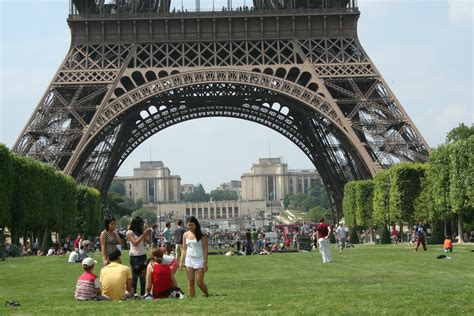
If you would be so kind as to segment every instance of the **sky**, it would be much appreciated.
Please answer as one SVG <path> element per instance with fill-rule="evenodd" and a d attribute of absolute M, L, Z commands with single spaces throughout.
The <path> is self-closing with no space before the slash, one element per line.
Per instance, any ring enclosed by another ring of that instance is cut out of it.
<path fill-rule="evenodd" d="M 474 0 L 357 0 L 361 13 L 358 32 L 362 45 L 402 105 L 430 146 L 434 147 L 444 142 L 446 134 L 460 123 L 472 124 L 474 97 L 473 28 Z M 213 190 L 221 183 L 240 178 L 242 173 L 249 172 L 252 164 L 265 157 L 282 157 L 291 170 L 315 168 L 300 149 L 280 134 L 258 124 L 240 120 L 224 118 L 207 118 L 182 123 L 169 128 L 155 135 L 138 147 L 126 160 L 116 175 L 123 176 L 132 175 L 134 168 L 139 166 L 139 161 L 152 160 L 162 160 L 173 174 L 180 175 L 183 183 L 202 183 L 207 191 Z M 69 0 L 0 0 L 0 102 L 0 142 L 12 147 L 49 85 L 69 48 L 70 35 L 66 21 Z M 183 0 L 184 7 L 192 9 L 195 0 Z M 221 8 L 228 0 L 214 0 L 215 8 Z M 201 8 L 212 7 L 212 2 L 201 0 Z M 179 8 L 182 2 L 173 0 L 171 6 Z M 234 6 L 243 5 L 244 1 L 233 0 Z"/>

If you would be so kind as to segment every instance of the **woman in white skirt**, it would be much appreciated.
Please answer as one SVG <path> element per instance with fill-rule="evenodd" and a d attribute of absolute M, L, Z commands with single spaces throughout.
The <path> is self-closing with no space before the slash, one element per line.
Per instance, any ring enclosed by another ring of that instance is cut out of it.
<path fill-rule="evenodd" d="M 183 234 L 182 255 L 180 261 L 180 268 L 183 269 L 183 260 L 187 270 L 188 286 L 189 297 L 195 297 L 195 283 L 197 278 L 197 284 L 207 298 L 208 294 L 208 289 L 204 281 L 204 273 L 208 271 L 208 240 L 207 235 L 203 234 L 198 220 L 193 216 L 187 219 L 187 227 L 188 231 Z"/>

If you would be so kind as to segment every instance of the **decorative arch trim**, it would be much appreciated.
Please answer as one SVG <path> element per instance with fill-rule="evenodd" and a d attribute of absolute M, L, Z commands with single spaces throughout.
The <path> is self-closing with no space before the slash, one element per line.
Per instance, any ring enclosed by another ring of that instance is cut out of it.
<path fill-rule="evenodd" d="M 240 70 L 218 70 L 214 71 L 196 71 L 181 73 L 164 78 L 161 78 L 145 84 L 130 91 L 107 104 L 98 117 L 91 131 L 91 135 L 90 139 L 94 139 L 99 132 L 112 120 L 135 105 L 149 98 L 165 92 L 192 85 L 207 83 L 231 83 L 256 86 L 289 96 L 289 97 L 297 99 L 307 106 L 321 114 L 337 126 L 350 138 L 343 125 L 342 118 L 324 97 L 317 93 L 292 82 L 285 80 L 281 78 L 260 73 Z"/>

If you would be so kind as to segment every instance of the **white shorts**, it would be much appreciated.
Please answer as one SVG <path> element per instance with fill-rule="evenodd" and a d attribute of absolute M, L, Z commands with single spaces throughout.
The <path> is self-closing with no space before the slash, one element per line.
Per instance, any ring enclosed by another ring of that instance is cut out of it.
<path fill-rule="evenodd" d="M 194 257 L 186 256 L 185 261 L 185 266 L 189 268 L 198 269 L 204 268 L 205 263 L 204 261 L 204 257 Z"/>

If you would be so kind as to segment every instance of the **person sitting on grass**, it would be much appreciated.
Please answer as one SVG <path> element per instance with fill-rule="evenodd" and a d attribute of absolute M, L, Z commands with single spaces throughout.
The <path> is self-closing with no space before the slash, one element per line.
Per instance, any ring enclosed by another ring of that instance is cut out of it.
<path fill-rule="evenodd" d="M 101 294 L 101 289 L 100 291 L 99 281 L 97 277 L 93 272 L 95 265 L 98 262 L 91 258 L 85 258 L 82 262 L 82 266 L 85 272 L 79 276 L 77 280 L 75 294 L 75 299 L 80 301 L 99 300 L 106 300 L 109 298 Z"/>
<path fill-rule="evenodd" d="M 182 298 L 182 295 L 175 295 L 178 293 L 182 293 L 180 289 L 177 287 L 177 283 L 173 273 L 171 270 L 170 265 L 163 263 L 163 251 L 159 248 L 157 248 L 152 251 L 150 263 L 146 269 L 146 289 L 147 297 L 150 297 L 154 299 L 161 298 L 167 298 L 171 297 L 178 298 Z"/>
<path fill-rule="evenodd" d="M 444 241 L 443 248 L 443 249 L 445 253 L 454 251 L 453 250 L 453 244 L 451 238 L 450 240 L 450 236 L 446 236 Z"/>
<path fill-rule="evenodd" d="M 70 253 L 68 260 L 68 263 L 75 263 L 80 262 L 78 253 L 74 250 L 73 249 Z"/>
<path fill-rule="evenodd" d="M 100 274 L 100 281 L 101 285 L 102 293 L 108 297 L 112 300 L 120 300 L 132 297 L 133 296 L 132 279 L 132 275 L 131 270 L 128 266 L 121 264 L 121 254 L 120 250 L 116 250 L 109 254 L 109 259 L 110 263 L 106 266 L 101 269 Z"/>

